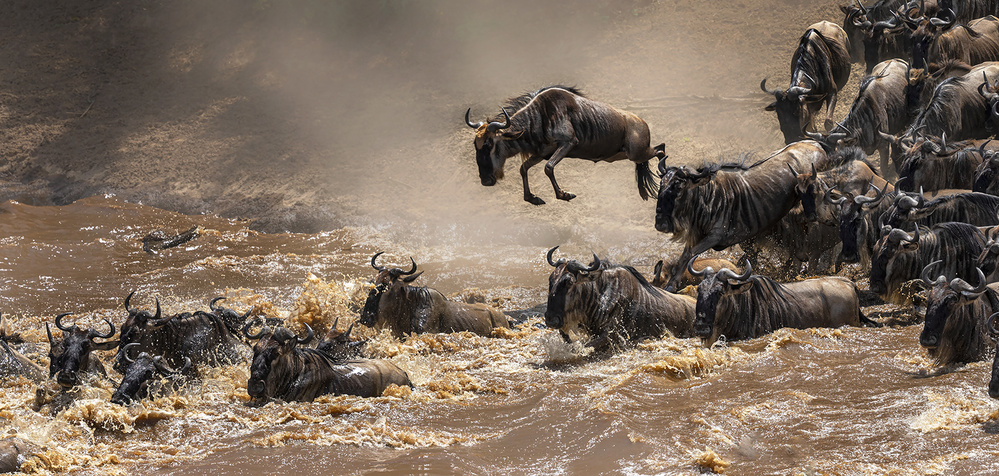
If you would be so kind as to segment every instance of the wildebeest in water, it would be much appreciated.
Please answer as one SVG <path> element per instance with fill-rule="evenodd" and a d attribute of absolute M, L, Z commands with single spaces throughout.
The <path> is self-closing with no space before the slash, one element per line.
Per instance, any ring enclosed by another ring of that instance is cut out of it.
<path fill-rule="evenodd" d="M 649 165 L 652 158 L 665 158 L 665 143 L 653 148 L 650 144 L 650 134 L 648 124 L 636 115 L 587 98 L 578 89 L 564 86 L 550 86 L 510 99 L 502 108 L 502 114 L 488 121 L 474 123 L 469 119 L 470 109 L 466 111 L 465 123 L 476 131 L 474 143 L 480 180 L 485 187 L 495 185 L 497 178 L 503 178 L 505 160 L 520 153 L 525 159 L 520 168 L 523 183 L 524 199 L 530 203 L 540 205 L 546 203 L 530 191 L 528 180 L 528 169 L 545 160 L 545 172 L 553 186 L 556 198 L 569 201 L 576 196 L 560 188 L 554 176 L 554 169 L 564 157 L 578 158 L 599 162 L 612 162 L 626 159 L 636 163 L 636 176 L 640 195 L 645 201 L 655 192 L 656 178 Z"/>
<path fill-rule="evenodd" d="M 410 333 L 429 333 L 469 331 L 484 336 L 490 335 L 495 327 L 510 328 L 509 319 L 499 310 L 483 304 L 469 304 L 450 301 L 439 291 L 426 287 L 416 287 L 409 284 L 423 273 L 417 273 L 416 261 L 411 258 L 412 268 L 408 271 L 376 265 L 380 252 L 371 257 L 371 265 L 378 273 L 374 280 L 375 287 L 371 290 L 362 310 L 359 321 L 363 325 L 370 327 L 389 328 L 397 338 Z"/>
<path fill-rule="evenodd" d="M 364 397 L 380 396 L 391 385 L 412 386 L 407 373 L 389 361 L 373 359 L 358 359 L 335 363 L 328 354 L 317 350 L 300 347 L 313 339 L 313 330 L 306 324 L 307 338 L 299 338 L 291 330 L 284 327 L 264 327 L 254 334 L 249 333 L 252 322 L 244 326 L 244 335 L 247 339 L 256 340 L 247 388 L 247 392 L 255 404 L 261 404 L 272 398 L 287 401 L 311 401 L 323 394 L 352 395 Z"/>
<path fill-rule="evenodd" d="M 996 346 L 987 333 L 986 318 L 999 310 L 999 297 L 994 290 L 987 286 L 984 273 L 978 268 L 977 272 L 978 278 L 976 287 L 971 285 L 963 279 L 955 278 L 949 281 L 944 275 L 940 275 L 934 280 L 930 279 L 932 269 L 943 262 L 939 260 L 925 266 L 921 273 L 921 279 L 928 287 L 924 327 L 919 337 L 919 342 L 940 365 L 972 362 L 982 360 Z"/>
<path fill-rule="evenodd" d="M 71 326 L 63 324 L 62 319 L 73 313 L 61 313 L 55 319 L 56 327 L 63 332 L 63 337 L 60 341 L 54 338 L 47 322 L 46 325 L 47 336 L 50 344 L 50 378 L 57 376 L 57 383 L 64 388 L 71 388 L 80 384 L 80 373 L 96 374 L 102 377 L 106 377 L 106 371 L 100 360 L 91 355 L 94 350 L 111 350 L 118 346 L 119 340 L 96 342 L 96 338 L 105 339 L 111 338 L 115 333 L 115 327 L 110 321 L 104 319 L 110 328 L 108 332 L 103 334 L 93 329 L 87 329 L 81 328 L 76 325 Z"/>
<path fill-rule="evenodd" d="M 190 357 L 185 357 L 183 367 L 178 370 L 171 366 L 161 355 L 152 356 L 146 352 L 141 352 L 134 358 L 129 353 L 142 344 L 135 342 L 122 347 L 122 351 L 128 366 L 123 374 L 122 380 L 110 399 L 111 403 L 122 405 L 144 398 L 151 397 L 153 384 L 159 381 L 161 390 L 174 389 L 180 378 L 191 371 L 192 367 Z"/>
<path fill-rule="evenodd" d="M 0 378 L 11 377 L 17 375 L 21 375 L 37 383 L 39 383 L 45 380 L 45 373 L 44 368 L 26 357 L 10 345 L 16 343 L 22 342 L 18 335 L 12 335 L 8 333 L 7 322 L 4 316 L 0 315 Z"/>
<path fill-rule="evenodd" d="M 667 332 L 679 337 L 687 337 L 691 334 L 695 301 L 688 296 L 669 293 L 653 286 L 634 268 L 602 262 L 594 255 L 593 262 L 586 266 L 576 260 L 551 260 L 557 246 L 547 252 L 547 261 L 554 269 L 549 278 L 549 289 L 545 321 L 548 327 L 560 330 L 564 339 L 568 339 L 567 331 L 582 330 L 591 336 L 586 345 L 600 351 L 622 347 L 630 341 L 665 336 Z"/>

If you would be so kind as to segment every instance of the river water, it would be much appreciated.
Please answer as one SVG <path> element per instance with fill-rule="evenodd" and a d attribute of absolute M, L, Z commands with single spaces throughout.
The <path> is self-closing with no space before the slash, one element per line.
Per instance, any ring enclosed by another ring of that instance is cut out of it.
<path fill-rule="evenodd" d="M 113 384 L 96 378 L 80 388 L 62 411 L 48 403 L 34 410 L 36 385 L 22 378 L 6 379 L 0 401 L 0 430 L 44 447 L 23 469 L 40 473 L 115 474 L 695 474 L 712 470 L 735 474 L 994 474 L 997 470 L 999 404 L 988 397 L 986 387 L 991 361 L 938 370 L 918 345 L 919 325 L 780 331 L 766 337 L 704 348 L 697 339 L 655 339 L 613 356 L 593 357 L 577 344 L 566 344 L 538 318 L 489 338 L 469 335 L 421 335 L 402 341 L 357 325 L 354 334 L 369 338 L 369 353 L 391 360 L 409 373 L 415 389 L 390 389 L 382 398 L 323 397 L 312 403 L 270 403 L 262 407 L 247 406 L 248 364 L 204 371 L 205 378 L 173 394 L 124 408 L 108 403 Z M 262 234 L 249 230 L 249 222 L 208 216 L 186 216 L 108 197 L 92 197 L 59 207 L 35 207 L 11 201 L 0 205 L 0 310 L 27 342 L 19 347 L 26 355 L 47 366 L 45 324 L 61 312 L 75 312 L 79 322 L 103 329 L 104 317 L 120 326 L 125 316 L 122 299 L 134 289 L 133 306 L 149 308 L 157 297 L 167 312 L 204 309 L 214 296 L 225 296 L 224 305 L 325 330 L 338 318 L 341 330 L 355 319 L 374 273 L 368 261 L 376 251 L 386 251 L 379 262 L 402 267 L 412 255 L 425 273 L 419 280 L 457 299 L 490 302 L 510 312 L 544 303 L 549 270 L 543 253 L 558 243 L 563 257 L 585 259 L 594 250 L 604 259 L 631 264 L 647 274 L 658 257 L 679 251 L 677 245 L 652 229 L 653 204 L 637 201 L 622 213 L 601 213 L 605 192 L 578 184 L 573 191 L 594 194 L 594 199 L 535 207 L 516 202 L 520 186 L 515 182 L 488 191 L 517 211 L 509 220 L 483 218 L 463 224 L 425 223 L 421 208 L 319 234 Z M 200 226 L 197 239 L 154 255 L 143 252 L 141 238 L 154 230 L 175 233 Z M 907 315 L 906 308 L 866 308 L 870 316 Z"/>

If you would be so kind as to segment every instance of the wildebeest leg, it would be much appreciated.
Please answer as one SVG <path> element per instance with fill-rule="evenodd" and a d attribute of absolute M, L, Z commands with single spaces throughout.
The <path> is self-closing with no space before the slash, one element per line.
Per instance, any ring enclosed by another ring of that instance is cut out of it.
<path fill-rule="evenodd" d="M 552 184 L 555 192 L 556 198 L 568 201 L 576 197 L 574 194 L 562 190 L 557 183 L 554 174 L 554 168 L 568 153 L 574 144 L 572 143 L 564 143 L 557 148 L 548 161 L 545 166 L 545 172 Z"/>
<path fill-rule="evenodd" d="M 897 178 L 897 174 L 894 165 L 890 162 L 889 147 L 890 144 L 886 141 L 882 141 L 884 142 L 878 146 L 878 151 L 880 158 L 880 165 L 882 176 L 891 181 Z"/>
<path fill-rule="evenodd" d="M 530 157 L 521 164 L 520 173 L 522 175 L 524 194 L 524 200 L 536 205 L 546 204 L 544 200 L 531 193 L 528 181 L 528 170 L 535 165 L 541 162 L 544 158 L 535 155 Z"/>
<path fill-rule="evenodd" d="M 836 92 L 831 93 L 827 99 L 827 116 L 824 122 L 824 124 L 826 131 L 831 131 L 835 125 L 835 123 L 832 119 L 834 111 L 836 106 L 837 96 Z"/>

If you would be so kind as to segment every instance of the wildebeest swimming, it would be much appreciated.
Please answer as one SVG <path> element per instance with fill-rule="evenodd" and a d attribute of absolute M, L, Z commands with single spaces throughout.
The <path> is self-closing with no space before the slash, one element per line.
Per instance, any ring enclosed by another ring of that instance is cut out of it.
<path fill-rule="evenodd" d="M 378 273 L 374 280 L 375 287 L 370 291 L 358 321 L 367 327 L 389 328 L 397 338 L 410 333 L 429 333 L 469 331 L 484 336 L 490 335 L 495 327 L 510 328 L 509 319 L 499 310 L 483 304 L 469 304 L 450 301 L 440 291 L 427 287 L 417 287 L 408 285 L 423 273 L 416 273 L 417 265 L 411 257 L 412 268 L 408 271 L 397 268 L 389 268 L 375 264 L 380 252 L 371 257 L 371 265 Z"/>
<path fill-rule="evenodd" d="M 752 265 L 748 262 L 745 272 L 739 275 L 725 268 L 716 271 L 709 267 L 702 270 L 688 269 L 691 273 L 704 276 L 697 289 L 696 317 L 694 323 L 694 334 L 702 339 L 705 345 L 710 346 L 722 336 L 729 340 L 749 339 L 762 336 L 784 327 L 796 328 L 858 326 L 863 323 L 877 325 L 861 313 L 856 285 L 848 279 L 836 276 L 817 278 L 782 285 L 762 275 L 752 275 Z"/>
<path fill-rule="evenodd" d="M 582 330 L 591 337 L 585 345 L 599 352 L 622 347 L 630 341 L 664 336 L 668 332 L 677 337 L 688 337 L 692 329 L 694 300 L 687 296 L 668 293 L 652 285 L 635 268 L 602 262 L 595 256 L 588 267 L 576 260 L 551 260 L 557 246 L 547 252 L 547 262 L 555 268 L 550 275 L 545 323 L 548 327 L 560 330 L 564 338 L 568 338 L 566 331 Z"/>
<path fill-rule="evenodd" d="M 0 314 L 0 378 L 12 377 L 17 375 L 21 375 L 37 383 L 44 381 L 46 377 L 44 368 L 22 354 L 12 347 L 9 341 L 20 342 L 19 335 L 10 335 L 8 331 L 6 318 Z"/>
<path fill-rule="evenodd" d="M 59 385 L 65 389 L 74 387 L 80 383 L 80 373 L 87 373 L 106 377 L 106 370 L 99 359 L 91 355 L 94 350 L 110 350 L 118 346 L 119 340 L 96 342 L 95 339 L 108 339 L 115 335 L 115 327 L 109 320 L 104 320 L 110 328 L 108 332 L 103 334 L 93 329 L 85 329 L 75 325 L 70 326 L 63 324 L 62 319 L 73 313 L 61 313 L 55 319 L 56 327 L 63 332 L 63 339 L 55 340 L 47 322 L 46 329 L 50 348 L 49 352 L 50 364 L 49 378 L 56 377 Z"/>
<path fill-rule="evenodd" d="M 241 348 L 245 348 L 231 327 L 240 318 L 246 318 L 233 312 L 231 317 L 220 307 L 213 307 L 218 298 L 212 301 L 212 314 L 201 311 L 181 313 L 163 317 L 158 299 L 156 301 L 156 312 L 152 315 L 149 311 L 130 308 L 130 300 L 135 292 L 127 296 L 124 303 L 128 315 L 121 327 L 120 341 L 122 346 L 115 358 L 113 368 L 120 373 L 124 373 L 126 366 L 122 350 L 128 344 L 137 342 L 142 344 L 138 350 L 161 356 L 172 362 L 182 362 L 185 357 L 191 358 L 195 366 L 202 365 L 216 366 L 235 363 L 243 359 Z"/>
<path fill-rule="evenodd" d="M 987 285 L 984 273 L 979 269 L 977 273 L 977 283 L 974 287 L 963 279 L 955 278 L 949 281 L 944 275 L 940 275 L 934 280 L 930 279 L 932 269 L 942 262 L 938 260 L 927 265 L 921 272 L 921 279 L 928 287 L 924 326 L 919 338 L 920 345 L 926 349 L 938 364 L 944 365 L 980 361 L 995 347 L 995 343 L 989 336 L 985 320 L 999 309 L 999 295 Z"/>
<path fill-rule="evenodd" d="M 146 352 L 140 352 L 134 359 L 129 353 L 142 344 L 136 342 L 123 346 L 122 350 L 125 360 L 128 364 L 121 381 L 111 398 L 111 403 L 122 405 L 141 399 L 153 396 L 150 387 L 154 382 L 159 381 L 160 388 L 173 390 L 174 384 L 186 373 L 190 372 L 192 367 L 190 358 L 185 357 L 184 366 L 179 369 L 175 369 L 159 355 L 152 356 Z"/>
<path fill-rule="evenodd" d="M 360 359 L 335 362 L 326 353 L 313 349 L 299 347 L 313 340 L 313 331 L 306 325 L 308 336 L 303 339 L 298 337 L 290 330 L 284 327 L 264 327 L 254 334 L 249 333 L 252 321 L 244 327 L 244 337 L 256 341 L 246 390 L 254 403 L 261 404 L 270 399 L 289 401 L 311 401 L 321 395 L 327 394 L 369 397 L 380 396 L 389 385 L 412 386 L 407 373 L 394 364 L 386 360 Z"/>
<path fill-rule="evenodd" d="M 545 160 L 545 172 L 553 186 L 556 198 L 569 201 L 576 196 L 560 188 L 554 176 L 554 169 L 564 157 L 578 158 L 599 162 L 612 162 L 626 159 L 636 163 L 636 175 L 640 196 L 646 200 L 655 192 L 656 178 L 650 167 L 650 159 L 665 157 L 665 143 L 654 148 L 650 147 L 650 132 L 646 122 L 634 114 L 587 98 L 577 89 L 564 86 L 550 86 L 510 99 L 502 108 L 502 113 L 489 121 L 473 123 L 469 120 L 470 109 L 466 111 L 465 120 L 467 125 L 477 131 L 474 143 L 480 180 L 485 187 L 495 185 L 497 178 L 503 178 L 505 160 L 520 153 L 525 159 L 520 168 L 525 200 L 537 206 L 546 203 L 529 190 L 528 169 Z"/>

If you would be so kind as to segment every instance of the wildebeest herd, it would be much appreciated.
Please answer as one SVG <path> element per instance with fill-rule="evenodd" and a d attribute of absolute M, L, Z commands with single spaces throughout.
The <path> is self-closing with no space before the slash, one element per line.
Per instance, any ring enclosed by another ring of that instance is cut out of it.
<path fill-rule="evenodd" d="M 999 332 L 999 141 L 991 140 L 999 129 L 999 17 L 999 0 L 881 0 L 867 6 L 856 0 L 843 8 L 843 24 L 823 20 L 806 28 L 792 56 L 790 80 L 784 89 L 768 89 L 764 77 L 758 87 L 774 100 L 764 109 L 775 112 L 786 146 L 755 161 L 750 154 L 697 168 L 669 163 L 665 143 L 653 147 L 649 125 L 634 114 L 588 98 L 578 88 L 555 85 L 510 98 L 493 117 L 474 123 L 467 109 L 463 120 L 474 132 L 475 159 L 481 185 L 495 186 L 509 158 L 520 155 L 524 200 L 538 206 L 546 202 L 529 189 L 528 170 L 542 162 L 557 199 L 568 201 L 577 196 L 561 188 L 553 172 L 562 158 L 633 162 L 640 197 L 657 199 L 652 226 L 684 245 L 681 254 L 660 260 L 651 281 L 635 268 L 594 257 L 588 262 L 556 257 L 557 245 L 544 255 L 551 268 L 543 323 L 567 340 L 581 333 L 598 355 L 628 347 L 637 340 L 668 336 L 701 338 L 704 344 L 760 337 L 783 327 L 800 328 L 880 325 L 862 312 L 857 284 L 849 278 L 831 275 L 794 280 L 805 264 L 810 274 L 839 273 L 844 263 L 859 263 L 872 293 L 889 302 L 907 304 L 919 287 L 926 320 L 918 342 L 941 366 L 978 361 L 994 354 Z M 123 405 L 196 383 L 204 367 L 249 363 L 246 393 L 255 405 L 273 401 L 311 401 L 324 393 L 379 397 L 390 385 L 413 386 L 406 371 L 389 361 L 366 357 L 364 344 L 335 325 L 319 340 L 307 324 L 297 333 L 280 320 L 255 317 L 209 302 L 208 309 L 164 315 L 157 300 L 154 310 L 134 308 L 131 293 L 124 300 L 125 317 L 118 325 L 105 319 L 106 327 L 86 328 L 67 321 L 71 313 L 60 313 L 46 329 L 49 345 L 49 376 L 67 393 L 93 376 L 108 378 L 108 372 L 92 352 L 117 349 L 112 368 L 121 376 L 110 402 Z M 421 274 L 412 258 L 408 269 L 378 265 L 379 251 L 369 261 L 377 274 L 356 323 L 389 330 L 397 338 L 423 333 L 468 332 L 487 337 L 513 324 L 506 314 L 488 305 L 456 303 L 435 289 L 413 285 Z M 0 323 L 1 371 L 43 382 L 45 369 L 10 346 L 19 340 Z M 865 61 L 866 75 L 844 120 L 833 121 L 835 109 L 854 62 Z M 778 277 L 758 274 L 763 251 L 786 258 Z M 737 248 L 744 254 L 737 264 L 701 254 Z M 999 359 L 995 360 L 988 394 L 999 399 Z M 821 129 L 814 125 L 825 104 Z"/>

